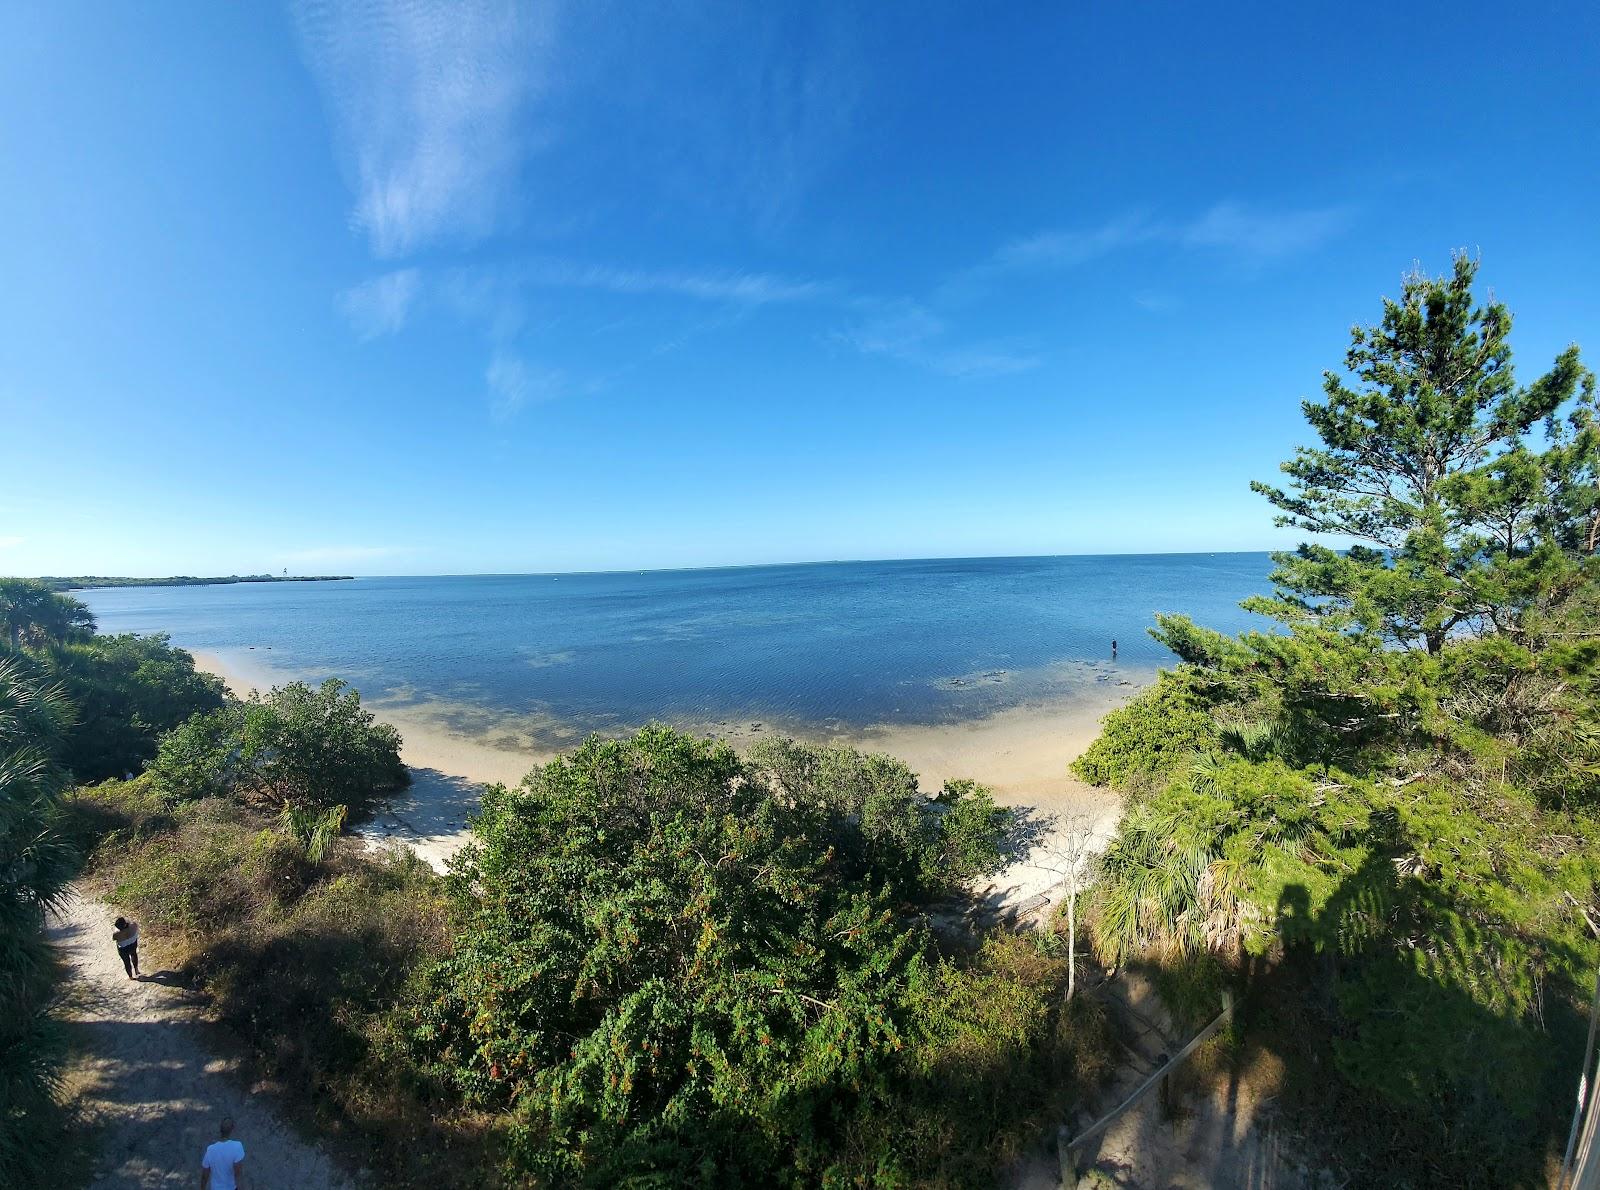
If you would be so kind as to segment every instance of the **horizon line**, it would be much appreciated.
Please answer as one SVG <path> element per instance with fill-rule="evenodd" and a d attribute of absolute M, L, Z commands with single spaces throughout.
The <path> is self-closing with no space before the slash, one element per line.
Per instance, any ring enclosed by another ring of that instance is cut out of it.
<path fill-rule="evenodd" d="M 362 579 L 399 578 L 550 577 L 632 574 L 689 573 L 703 571 L 739 570 L 838 565 L 859 565 L 898 562 L 954 562 L 1017 561 L 1074 558 L 1171 557 L 1229 556 L 1286 552 L 1281 549 L 1237 549 L 1227 550 L 1107 551 L 1103 552 L 978 555 L 911 555 L 890 557 L 815 559 L 773 562 L 720 563 L 687 566 L 617 567 L 598 569 L 383 573 L 351 574 L 347 576 L 287 575 L 288 581 L 307 581 L 318 579 L 333 581 L 356 581 Z M 80 575 L 52 575 L 14 576 L 38 579 L 65 579 L 75 577 L 119 578 L 133 582 L 142 577 L 152 582 L 175 578 L 240 578 L 242 573 L 204 575 L 200 573 L 138 576 L 84 573 Z M 281 581 L 285 579 L 266 572 L 250 572 L 269 576 Z"/>

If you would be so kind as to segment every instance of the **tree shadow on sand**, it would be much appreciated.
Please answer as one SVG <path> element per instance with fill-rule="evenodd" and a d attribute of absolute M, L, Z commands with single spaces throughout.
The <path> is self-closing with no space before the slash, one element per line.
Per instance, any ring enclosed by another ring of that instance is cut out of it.
<path fill-rule="evenodd" d="M 1014 864 L 1026 859 L 1049 839 L 1059 823 L 1059 815 L 1051 813 L 1042 813 L 1032 806 L 1011 807 L 1011 819 L 1005 835 L 1001 842 L 1001 854 L 1007 864 Z"/>
<path fill-rule="evenodd" d="M 469 816 L 476 812 L 482 799 L 483 784 L 431 768 L 411 768 L 411 785 L 375 805 L 369 817 L 360 824 L 358 833 L 374 841 L 394 837 L 422 839 L 453 835 L 466 829 Z"/>
<path fill-rule="evenodd" d="M 999 848 L 1004 867 L 984 885 L 959 898 L 953 898 L 936 906 L 929 917 L 942 939 L 971 941 L 971 931 L 999 926 L 1018 927 L 1041 919 L 1061 892 L 1052 872 L 1038 865 L 1039 856 L 1059 826 L 1059 815 L 1040 812 L 1032 806 L 1010 807 L 1010 821 Z"/>

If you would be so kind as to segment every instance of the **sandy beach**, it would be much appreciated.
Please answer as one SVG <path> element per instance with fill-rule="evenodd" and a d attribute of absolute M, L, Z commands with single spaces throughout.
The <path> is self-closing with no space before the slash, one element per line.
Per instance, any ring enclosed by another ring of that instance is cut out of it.
<path fill-rule="evenodd" d="M 1015 907 L 1053 889 L 1061 875 L 1051 853 L 1065 828 L 1086 828 L 1103 844 L 1121 814 L 1118 795 L 1075 779 L 1067 767 L 1097 736 L 1101 717 L 1139 691 L 1136 681 L 1092 687 L 1070 701 L 1019 706 L 977 719 L 949 724 L 888 725 L 815 737 L 821 742 L 840 743 L 897 756 L 917 773 L 923 789 L 931 795 L 949 778 L 972 778 L 989 786 L 1000 803 L 1020 809 L 1035 841 L 1030 852 L 997 877 L 983 895 L 996 906 Z M 516 783 L 530 768 L 550 758 L 556 749 L 534 744 L 534 733 L 503 721 L 426 703 L 393 703 L 380 699 L 365 701 L 378 717 L 395 725 L 403 737 L 402 758 L 411 769 L 414 782 L 357 829 L 373 846 L 404 842 L 439 868 L 468 839 L 467 816 L 475 809 L 482 783 Z M 220 676 L 239 697 L 287 679 L 263 660 L 195 651 L 196 667 Z M 717 727 L 714 733 L 739 748 L 783 731 L 776 725 L 753 723 Z"/>

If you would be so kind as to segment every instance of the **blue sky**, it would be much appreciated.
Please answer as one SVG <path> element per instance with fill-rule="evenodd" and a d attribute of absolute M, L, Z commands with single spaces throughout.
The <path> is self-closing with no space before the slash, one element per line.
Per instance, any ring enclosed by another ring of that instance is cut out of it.
<path fill-rule="evenodd" d="M 1518 318 L 1514 341 L 1525 380 L 1572 340 L 1600 352 L 1600 8 L 1591 4 L 1454 5 L 432 4 L 366 1 L 288 5 L 9 5 L 0 14 L 0 573 L 407 573 L 626 568 L 862 557 L 1250 549 L 1286 543 L 1247 481 L 1268 477 L 1304 436 L 1297 406 L 1415 260 L 1437 273 L 1465 246 Z"/>

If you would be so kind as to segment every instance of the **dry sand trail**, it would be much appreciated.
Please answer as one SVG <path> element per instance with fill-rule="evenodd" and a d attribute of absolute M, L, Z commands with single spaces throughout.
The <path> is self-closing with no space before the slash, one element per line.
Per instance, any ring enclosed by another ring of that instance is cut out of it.
<path fill-rule="evenodd" d="M 205 1146 L 217 1138 L 218 1121 L 229 1115 L 236 1121 L 234 1137 L 244 1143 L 246 1185 L 252 1190 L 344 1190 L 352 1185 L 317 1148 L 303 1141 L 278 1119 L 268 1100 L 241 1081 L 237 1063 L 212 1051 L 212 1031 L 201 998 L 181 987 L 162 963 L 163 947 L 159 936 L 140 941 L 143 982 L 128 981 L 110 937 L 113 912 L 101 903 L 75 896 L 49 922 L 48 935 L 69 970 L 62 1016 L 72 1024 L 75 1046 L 66 1081 L 96 1153 L 89 1190 L 196 1187 Z"/>

